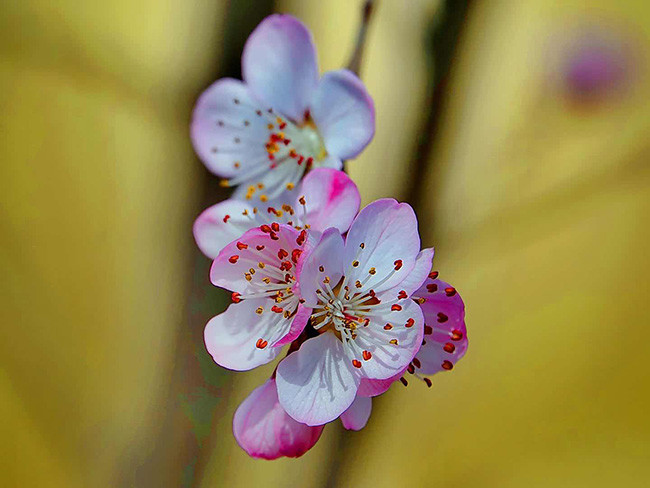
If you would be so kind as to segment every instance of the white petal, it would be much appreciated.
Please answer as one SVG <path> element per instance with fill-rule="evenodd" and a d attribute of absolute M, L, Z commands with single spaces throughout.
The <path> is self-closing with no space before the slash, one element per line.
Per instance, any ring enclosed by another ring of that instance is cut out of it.
<path fill-rule="evenodd" d="M 291 354 L 281 361 L 278 367 L 276 379 L 280 404 L 290 416 L 299 422 L 309 425 L 322 425 L 339 417 L 353 402 L 360 381 L 344 351 L 340 340 L 333 333 L 327 332 L 305 342 L 298 351 Z"/>

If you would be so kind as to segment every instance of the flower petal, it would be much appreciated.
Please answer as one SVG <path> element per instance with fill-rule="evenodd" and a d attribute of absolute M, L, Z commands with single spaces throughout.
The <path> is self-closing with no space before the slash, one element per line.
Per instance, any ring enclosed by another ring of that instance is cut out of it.
<path fill-rule="evenodd" d="M 381 315 L 375 314 L 370 315 L 371 319 L 368 326 L 356 329 L 357 336 L 355 343 L 361 351 L 367 351 L 371 353 L 370 359 L 358 358 L 362 365 L 357 371 L 363 377 L 374 379 L 384 379 L 392 377 L 406 368 L 415 356 L 421 344 L 424 330 L 424 319 L 421 309 L 414 301 L 407 299 L 399 302 L 400 308 L 395 310 L 391 308 L 390 304 L 386 304 L 387 311 Z"/>
<path fill-rule="evenodd" d="M 370 397 L 357 396 L 353 403 L 348 408 L 340 417 L 340 418 L 345 429 L 358 431 L 364 428 L 371 414 L 372 406 L 372 401 Z"/>
<path fill-rule="evenodd" d="M 229 199 L 212 206 L 202 212 L 196 220 L 193 227 L 193 232 L 197 245 L 208 258 L 215 259 L 221 250 L 229 243 L 238 238 L 253 226 L 254 222 L 247 216 L 243 215 L 244 210 L 252 214 L 253 207 L 242 201 Z"/>
<path fill-rule="evenodd" d="M 280 352 L 282 348 L 266 347 L 261 349 L 256 346 L 258 339 L 264 337 L 269 337 L 274 328 L 278 326 L 277 321 L 282 319 L 280 314 L 266 313 L 260 316 L 256 312 L 257 308 L 266 304 L 269 299 L 250 299 L 236 304 L 231 304 L 226 311 L 212 318 L 206 326 L 204 333 L 204 339 L 206 347 L 216 363 L 226 368 L 239 371 L 249 370 L 269 362 L 275 358 Z"/>
<path fill-rule="evenodd" d="M 323 281 L 328 277 L 332 286 L 336 286 L 342 275 L 342 264 L 341 257 L 344 247 L 343 239 L 338 229 L 334 228 L 330 228 L 324 232 L 319 243 L 312 250 L 303 261 L 299 276 L 300 290 L 301 297 L 304 299 L 307 306 L 314 307 L 318 304 L 319 300 L 317 292 L 322 286 Z"/>
<path fill-rule="evenodd" d="M 338 70 L 325 73 L 319 82 L 310 106 L 312 116 L 323 138 L 325 146 L 328 152 L 344 160 L 357 156 L 371 141 L 375 131 L 375 119 L 374 104 L 365 87 L 358 77 L 348 70 Z"/>
<path fill-rule="evenodd" d="M 319 168 L 311 171 L 303 180 L 299 196 L 305 196 L 306 206 L 306 214 L 303 218 L 303 222 L 309 224 L 311 230 L 322 232 L 331 227 L 335 227 L 342 233 L 346 232 L 349 228 L 360 207 L 360 195 L 357 186 L 344 172 L 331 169 Z M 297 200 L 296 207 L 300 209 L 301 205 Z"/>
<path fill-rule="evenodd" d="M 268 106 L 298 122 L 302 122 L 310 100 L 318 82 L 318 68 L 316 54 L 311 33 L 298 19 L 288 15 L 271 15 L 262 21 L 249 37 L 244 48 L 242 59 L 243 78 L 257 98 Z"/>
<path fill-rule="evenodd" d="M 301 234 L 291 226 L 280 224 L 278 232 L 265 232 L 261 227 L 256 227 L 247 231 L 239 238 L 228 244 L 219 254 L 213 262 L 210 272 L 210 277 L 213 284 L 231 291 L 235 291 L 244 294 L 257 291 L 262 280 L 270 273 L 279 273 L 278 268 L 284 260 L 289 261 L 293 268 L 291 261 L 293 250 L 302 248 L 298 243 Z M 279 255 L 289 254 L 280 260 Z M 249 272 L 252 267 L 255 273 Z M 262 262 L 262 267 L 258 264 Z"/>
<path fill-rule="evenodd" d="M 296 314 L 292 319 L 291 325 L 288 333 L 282 338 L 272 345 L 278 347 L 289 344 L 301 334 L 307 324 L 313 310 L 301 304 L 298 306 Z"/>
<path fill-rule="evenodd" d="M 236 411 L 233 420 L 233 433 L 239 445 L 252 457 L 267 459 L 276 459 L 283 456 L 290 457 L 299 457 L 313 447 L 320 437 L 324 426 L 311 427 L 297 422 L 287 415 L 278 402 L 276 382 L 270 379 L 254 390 L 242 403 Z"/>
<path fill-rule="evenodd" d="M 357 290 L 361 292 L 373 289 L 377 294 L 398 285 L 410 274 L 420 250 L 420 241 L 415 213 L 407 203 L 399 203 L 393 199 L 381 199 L 373 202 L 361 210 L 352 224 L 347 236 L 343 260 L 346 271 L 347 281 L 353 283 L 357 280 L 365 284 Z M 375 268 L 375 275 L 369 276 L 370 268 Z"/>
<path fill-rule="evenodd" d="M 276 379 L 280 404 L 292 418 L 308 425 L 322 425 L 339 417 L 354 401 L 360 377 L 352 370 L 352 364 L 345 354 L 341 341 L 332 333 L 327 332 L 306 341 L 299 350 L 283 359 L 278 366 Z"/>
<path fill-rule="evenodd" d="M 430 374 L 451 369 L 464 355 L 468 346 L 468 341 L 465 320 L 465 309 L 463 301 L 458 292 L 449 284 L 438 279 L 429 278 L 415 294 L 415 296 L 427 299 L 421 306 L 427 326 L 423 344 L 416 356 L 422 367 L 417 371 L 423 374 Z"/>
<path fill-rule="evenodd" d="M 256 113 L 258 104 L 251 96 L 249 90 L 241 81 L 225 78 L 219 80 L 206 89 L 199 98 L 194 109 L 190 133 L 195 150 L 208 169 L 217 175 L 228 178 L 259 171 L 265 171 L 268 166 L 268 159 L 265 147 L 268 131 L 266 127 L 267 120 Z"/>

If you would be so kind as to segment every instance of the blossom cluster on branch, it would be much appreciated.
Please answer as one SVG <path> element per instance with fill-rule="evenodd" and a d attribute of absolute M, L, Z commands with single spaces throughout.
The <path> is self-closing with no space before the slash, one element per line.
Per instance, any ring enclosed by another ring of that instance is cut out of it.
<path fill-rule="evenodd" d="M 222 185 L 236 187 L 231 198 L 207 209 L 195 220 L 194 235 L 199 248 L 213 261 L 209 276 L 213 284 L 232 293 L 232 305 L 208 322 L 204 335 L 206 348 L 218 365 L 241 372 L 269 363 L 287 351 L 270 378 L 251 393 L 234 414 L 233 429 L 236 440 L 250 456 L 269 459 L 301 456 L 317 442 L 325 425 L 339 418 L 346 429 L 361 430 L 370 418 L 372 398 L 385 392 L 395 380 L 406 384 L 409 373 L 431 387 L 429 375 L 452 369 L 468 348 L 462 299 L 454 287 L 440 280 L 432 268 L 433 248 L 421 248 L 417 217 L 410 205 L 387 198 L 375 201 L 360 210 L 360 194 L 354 182 L 342 171 L 343 161 L 358 156 L 375 134 L 374 102 L 357 76 L 348 70 L 329 71 L 320 77 L 311 33 L 300 21 L 288 15 L 272 15 L 264 20 L 249 37 L 242 56 L 243 80 L 219 79 L 200 96 L 194 111 L 190 134 L 196 151 L 209 170 L 222 178 Z"/>

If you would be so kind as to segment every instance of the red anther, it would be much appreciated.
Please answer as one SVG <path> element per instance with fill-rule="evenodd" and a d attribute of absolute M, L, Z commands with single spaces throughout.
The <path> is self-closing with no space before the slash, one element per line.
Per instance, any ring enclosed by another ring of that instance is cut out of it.
<path fill-rule="evenodd" d="M 244 250 L 248 248 L 248 245 L 244 243 L 240 242 L 238 242 L 237 241 L 236 246 L 239 250 Z"/>
<path fill-rule="evenodd" d="M 272 161 L 275 159 L 275 158 L 274 154 L 268 154 L 268 159 Z"/>
<path fill-rule="evenodd" d="M 311 166 L 313 163 L 313 157 L 308 157 L 306 161 L 306 165 L 309 166 Z"/>
<path fill-rule="evenodd" d="M 231 217 L 230 215 L 226 214 L 223 218 L 223 222 L 225 223 L 229 222 L 228 221 Z"/>
<path fill-rule="evenodd" d="M 402 309 L 401 305 L 395 304 L 391 306 L 391 310 L 394 311 L 401 311 Z"/>
<path fill-rule="evenodd" d="M 286 122 L 283 122 L 279 124 L 280 131 L 281 130 L 283 130 L 286 126 L 287 125 Z"/>
<path fill-rule="evenodd" d="M 310 114 L 310 110 L 308 109 L 306 109 L 304 113 L 304 120 L 307 121 L 311 118 Z"/>
<path fill-rule="evenodd" d="M 233 292 L 231 296 L 231 298 L 234 303 L 238 303 L 241 302 L 242 299 L 240 293 L 236 292 Z"/>
<path fill-rule="evenodd" d="M 441 365 L 442 368 L 446 370 L 451 370 L 453 367 L 453 363 L 447 360 L 444 360 Z"/>
<path fill-rule="evenodd" d="M 301 196 L 299 199 L 299 203 L 302 205 L 306 205 L 306 201 L 304 196 Z"/>
<path fill-rule="evenodd" d="M 279 239 L 278 235 L 274 232 L 271 232 L 270 234 L 270 238 L 273 240 L 279 240 Z"/>
<path fill-rule="evenodd" d="M 298 159 L 297 164 L 300 165 L 302 164 L 304 160 L 304 156 L 303 155 L 299 155 Z"/>
<path fill-rule="evenodd" d="M 265 233 L 270 233 L 271 231 L 271 227 L 266 224 L 264 224 L 260 226 L 260 230 Z"/>
<path fill-rule="evenodd" d="M 364 360 L 370 360 L 372 357 L 372 355 L 370 351 L 364 350 L 362 354 Z"/>
<path fill-rule="evenodd" d="M 288 252 L 284 249 L 280 248 L 277 254 L 279 259 L 281 260 L 288 256 L 289 255 Z"/>
<path fill-rule="evenodd" d="M 370 290 L 369 290 L 368 294 L 373 298 L 377 297 L 376 296 L 376 292 L 372 289 Z"/>
<path fill-rule="evenodd" d="M 263 245 L 256 245 L 256 249 L 259 251 L 261 251 L 266 247 Z"/>
<path fill-rule="evenodd" d="M 276 313 L 283 313 L 283 308 L 276 306 L 278 305 L 273 305 L 270 310 Z"/>
<path fill-rule="evenodd" d="M 429 293 L 435 293 L 438 289 L 438 285 L 434 283 L 432 283 L 426 285 L 426 288 Z"/>
<path fill-rule="evenodd" d="M 439 275 L 439 272 L 437 271 L 433 271 L 429 273 L 428 277 L 431 279 L 437 279 Z"/>
<path fill-rule="evenodd" d="M 305 230 L 302 230 L 296 240 L 296 243 L 301 246 L 302 245 L 304 244 L 305 240 L 307 235 Z"/>
<path fill-rule="evenodd" d="M 281 264 L 279 269 L 283 271 L 289 271 L 292 267 L 292 266 L 291 262 L 287 261 L 283 261 Z"/>
<path fill-rule="evenodd" d="M 289 282 L 292 280 L 293 280 L 293 276 L 291 274 L 287 273 L 286 272 L 284 281 L 288 283 Z"/>
<path fill-rule="evenodd" d="M 271 229 L 275 232 L 279 232 L 280 228 L 278 223 L 276 222 L 272 222 L 271 225 Z"/>
<path fill-rule="evenodd" d="M 415 367 L 417 368 L 421 368 L 421 362 L 416 358 L 414 358 L 412 362 Z"/>
<path fill-rule="evenodd" d="M 402 260 L 399 259 L 394 262 L 395 269 L 396 271 L 400 269 L 401 268 L 403 264 Z"/>
<path fill-rule="evenodd" d="M 383 326 L 384 330 L 391 330 L 393 326 L 389 323 L 387 323 L 384 327 Z"/>
<path fill-rule="evenodd" d="M 443 323 L 447 321 L 448 320 L 448 316 L 441 312 L 440 311 L 437 315 L 437 320 L 439 323 Z"/>
<path fill-rule="evenodd" d="M 406 299 L 408 296 L 405 290 L 402 290 L 398 293 L 397 298 L 400 299 Z"/>
<path fill-rule="evenodd" d="M 451 339 L 454 341 L 458 341 L 462 339 L 463 337 L 463 333 L 460 331 L 456 329 L 455 328 L 452 332 L 452 334 Z"/>
<path fill-rule="evenodd" d="M 233 264 L 237 263 L 239 256 L 237 255 L 233 255 L 229 258 L 229 262 Z"/>
<path fill-rule="evenodd" d="M 353 359 L 352 362 L 353 366 L 357 368 L 361 368 L 362 365 L 360 361 L 356 359 Z"/>
<path fill-rule="evenodd" d="M 448 297 L 454 296 L 456 293 L 456 289 L 452 287 L 447 287 L 449 288 L 445 288 L 445 292 Z"/>
<path fill-rule="evenodd" d="M 451 354 L 452 353 L 455 351 L 455 346 L 453 343 L 447 342 L 443 347 L 444 351 Z"/>
<path fill-rule="evenodd" d="M 285 145 L 286 146 L 290 144 L 291 142 L 291 140 L 289 139 L 284 139 L 284 141 L 283 141 Z"/>
<path fill-rule="evenodd" d="M 416 321 L 412 318 L 409 318 L 406 323 L 405 326 L 407 328 L 409 328 L 413 326 L 415 322 Z"/>
<path fill-rule="evenodd" d="M 413 364 L 409 364 L 407 368 L 408 373 L 410 374 L 414 374 L 415 370 Z"/>
<path fill-rule="evenodd" d="M 425 325 L 424 328 L 424 334 L 427 335 L 431 335 L 433 332 L 433 328 L 431 326 Z"/>
<path fill-rule="evenodd" d="M 267 210 L 268 213 L 272 213 L 276 215 L 277 215 L 278 212 L 277 211 L 274 207 L 268 207 Z"/>
<path fill-rule="evenodd" d="M 268 344 L 269 343 L 265 340 L 261 338 L 259 339 L 258 339 L 256 343 L 256 347 L 260 349 L 264 349 Z"/>
<path fill-rule="evenodd" d="M 269 169 L 273 170 L 274 169 L 277 167 L 277 163 L 272 163 L 269 167 Z"/>
<path fill-rule="evenodd" d="M 293 251 L 292 249 L 292 261 L 295 263 L 297 263 L 302 253 L 302 250 L 298 249 L 294 249 Z"/>
<path fill-rule="evenodd" d="M 424 382 L 426 383 L 427 387 L 431 388 L 432 386 L 432 381 L 428 378 L 424 377 L 426 378 L 423 378 Z"/>
<path fill-rule="evenodd" d="M 401 376 L 400 381 L 405 387 L 408 386 L 408 382 L 403 376 L 402 378 Z"/>

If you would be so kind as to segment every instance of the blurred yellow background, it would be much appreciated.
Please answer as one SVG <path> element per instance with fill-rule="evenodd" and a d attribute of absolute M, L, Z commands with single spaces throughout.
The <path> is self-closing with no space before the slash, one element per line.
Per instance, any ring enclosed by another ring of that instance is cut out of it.
<path fill-rule="evenodd" d="M 267 9 L 296 14 L 313 30 L 323 71 L 345 65 L 353 45 L 361 3 L 348 0 L 255 2 L 197 1 L 87 2 L 5 1 L 0 11 L 0 251 L 2 339 L 0 343 L 0 482 L 11 487 L 207 486 L 526 487 L 646 487 L 650 480 L 650 368 L 646 355 L 650 344 L 648 226 L 650 215 L 650 5 L 646 0 L 609 1 L 487 0 L 470 2 L 434 125 L 428 124 L 432 78 L 429 35 L 453 1 L 387 0 L 379 2 L 370 31 L 362 75 L 377 106 L 377 135 L 365 154 L 348 165 L 366 203 L 383 195 L 409 199 L 417 205 L 424 244 L 436 246 L 435 267 L 461 291 L 466 303 L 470 351 L 451 373 L 435 376 L 432 390 L 414 382 L 406 390 L 399 384 L 375 401 L 371 421 L 361 433 L 344 432 L 338 424 L 330 426 L 314 449 L 298 460 L 261 461 L 248 458 L 233 439 L 230 424 L 235 408 L 274 366 L 247 374 L 226 373 L 208 359 L 201 340 L 204 322 L 224 307 L 224 297 L 208 284 L 208 261 L 196 252 L 190 226 L 201 208 L 223 197 L 193 153 L 187 132 L 191 109 L 200 92 L 238 60 L 242 42 Z M 611 47 L 624 66 L 612 85 L 581 97 L 567 78 L 567 63 L 595 38 Z M 426 157 L 414 158 L 424 139 L 433 143 Z"/>

